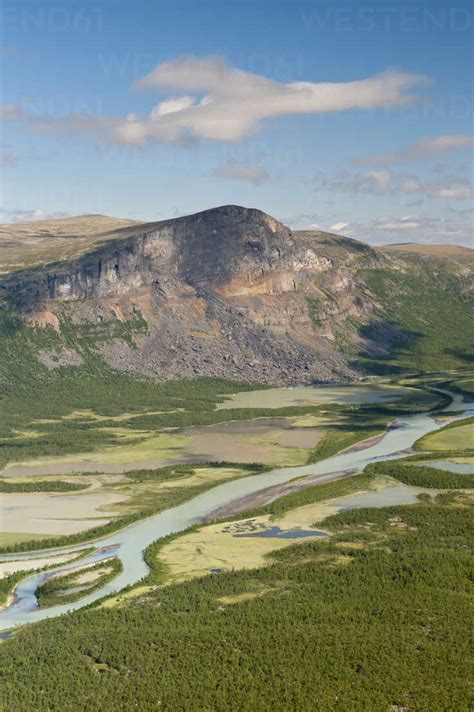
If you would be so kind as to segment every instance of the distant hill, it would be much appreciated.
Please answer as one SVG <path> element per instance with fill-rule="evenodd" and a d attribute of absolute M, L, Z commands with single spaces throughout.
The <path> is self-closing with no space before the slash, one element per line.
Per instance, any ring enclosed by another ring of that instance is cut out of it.
<path fill-rule="evenodd" d="M 474 332 L 472 299 L 474 251 L 462 247 L 403 244 L 376 249 L 356 240 L 317 231 L 292 231 L 262 211 L 238 206 L 224 206 L 192 215 L 153 223 L 129 221 L 97 215 L 0 226 L 0 297 L 2 301 L 4 353 L 8 353 L 13 322 L 28 335 L 27 343 L 40 368 L 56 369 L 68 366 L 81 372 L 94 359 L 121 370 L 154 375 L 161 379 L 204 376 L 271 383 L 291 383 L 353 379 L 368 373 L 443 370 L 462 367 L 470 362 L 469 339 Z"/>
<path fill-rule="evenodd" d="M 396 243 L 384 246 L 380 248 L 382 251 L 403 252 L 409 252 L 421 254 L 440 255 L 459 255 L 474 256 L 474 250 L 466 246 L 447 244 L 427 244 L 406 242 L 408 243 Z"/>
<path fill-rule="evenodd" d="M 116 237 L 116 231 L 139 224 L 134 221 L 98 215 L 86 215 L 84 216 L 0 225 L 0 274 L 7 272 L 40 265 L 59 260 L 71 259 L 91 250 L 98 242 Z"/>

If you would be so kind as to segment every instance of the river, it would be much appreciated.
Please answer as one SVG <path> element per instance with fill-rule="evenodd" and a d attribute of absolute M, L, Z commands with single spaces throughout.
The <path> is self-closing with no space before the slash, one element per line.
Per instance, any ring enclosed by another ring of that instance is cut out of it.
<path fill-rule="evenodd" d="M 79 609 L 141 580 L 149 572 L 142 553 L 151 543 L 170 534 L 182 531 L 201 521 L 213 511 L 236 500 L 271 486 L 281 484 L 306 475 L 320 476 L 327 481 L 329 475 L 352 469 L 362 470 L 370 462 L 398 457 L 401 451 L 411 447 L 418 438 L 443 426 L 427 413 L 405 416 L 399 420 L 401 427 L 388 430 L 383 438 L 362 450 L 343 453 L 331 457 L 312 465 L 281 468 L 221 484 L 178 506 L 135 523 L 96 543 L 100 548 L 80 560 L 81 566 L 109 558 L 112 551 L 123 563 L 123 572 L 102 588 L 75 602 L 43 609 L 38 607 L 35 593 L 38 587 L 51 573 L 47 572 L 31 575 L 22 580 L 15 589 L 15 600 L 0 612 L 0 631 L 54 617 Z M 474 413 L 474 403 L 464 403 L 461 394 L 448 393 L 454 400 L 446 409 L 464 411 L 463 417 Z M 57 549 L 53 553 L 67 553 L 84 549 L 88 544 L 83 544 Z M 0 556 L 0 561 L 24 558 L 32 559 L 32 554 Z M 55 572 L 72 570 L 75 566 L 66 564 L 61 567 L 55 568 Z M 406 502 L 400 497 L 399 504 L 413 502 L 412 494 Z M 44 556 L 44 551 L 37 556 Z"/>

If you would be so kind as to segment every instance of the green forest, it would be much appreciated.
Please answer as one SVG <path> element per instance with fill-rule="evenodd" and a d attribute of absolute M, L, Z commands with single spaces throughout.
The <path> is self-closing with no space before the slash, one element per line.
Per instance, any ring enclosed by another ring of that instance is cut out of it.
<path fill-rule="evenodd" d="M 3 709 L 66 712 L 84 708 L 92 712 L 137 709 L 176 712 L 277 710 L 376 712 L 401 708 L 426 712 L 436 710 L 466 712 L 472 708 L 467 681 L 472 667 L 469 630 L 472 529 L 472 506 L 459 495 L 410 506 L 348 511 L 329 517 L 323 524 L 334 533 L 330 540 L 292 546 L 275 554 L 276 563 L 262 569 L 218 574 L 159 589 L 118 608 L 85 610 L 21 630 L 14 639 L 0 644 L 1 696 Z M 259 598 L 239 602 L 237 597 L 244 592 L 265 592 Z M 236 603 L 222 604 L 223 597 L 235 596 Z M 406 529 L 392 527 L 393 520 L 404 524 Z"/>

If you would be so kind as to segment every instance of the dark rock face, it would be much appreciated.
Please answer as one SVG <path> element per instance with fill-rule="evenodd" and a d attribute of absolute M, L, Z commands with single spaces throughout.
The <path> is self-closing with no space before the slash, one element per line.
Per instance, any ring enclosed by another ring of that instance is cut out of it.
<path fill-rule="evenodd" d="M 196 287 L 219 287 L 239 277 L 247 281 L 283 268 L 294 249 L 293 239 L 290 230 L 260 211 L 230 206 L 217 209 L 175 221 L 174 236 L 180 263 L 178 273 L 184 281 Z"/>
<path fill-rule="evenodd" d="M 139 339 L 135 350 L 119 339 L 101 347 L 102 357 L 112 365 L 121 369 L 153 374 L 161 378 L 205 375 L 277 383 L 295 383 L 315 379 L 328 380 L 353 376 L 344 357 L 333 343 L 331 330 L 316 328 L 307 297 L 319 298 L 313 275 L 331 272 L 334 285 L 341 295 L 335 319 L 346 309 L 360 311 L 347 297 L 350 273 L 328 256 L 320 253 L 312 240 L 293 233 L 286 227 L 261 211 L 234 206 L 225 206 L 174 220 L 145 224 L 117 230 L 117 234 L 81 257 L 11 274 L 0 279 L 0 294 L 16 307 L 22 309 L 34 320 L 53 324 L 62 303 L 67 302 L 74 322 L 101 321 L 141 314 L 148 323 L 148 335 Z M 377 258 L 368 247 L 370 260 Z"/>
<path fill-rule="evenodd" d="M 213 288 L 240 279 L 249 284 L 272 273 L 291 269 L 291 258 L 294 251 L 294 243 L 290 230 L 260 211 L 232 206 L 226 206 L 194 215 L 163 222 L 149 224 L 132 236 L 110 241 L 85 256 L 73 261 L 17 273 L 1 282 L 2 292 L 23 308 L 31 308 L 49 300 L 76 300 L 118 294 L 152 285 L 159 289 L 172 282 L 178 280 L 197 288 Z"/>

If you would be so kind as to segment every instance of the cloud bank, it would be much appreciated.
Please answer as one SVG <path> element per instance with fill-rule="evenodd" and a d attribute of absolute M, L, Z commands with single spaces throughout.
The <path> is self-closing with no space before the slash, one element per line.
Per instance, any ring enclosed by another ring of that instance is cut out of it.
<path fill-rule="evenodd" d="M 414 242 L 436 244 L 463 244 L 472 248 L 473 244 L 472 236 L 473 232 L 472 213 L 468 212 L 464 215 L 455 216 L 450 218 L 443 218 L 419 214 L 402 216 L 384 216 L 365 222 L 342 220 L 323 226 L 314 224 L 313 220 L 317 216 L 309 214 L 300 214 L 287 221 L 290 226 L 296 229 L 318 229 L 356 239 L 375 245 L 381 245 L 399 242 Z"/>
<path fill-rule="evenodd" d="M 159 64 L 154 70 L 134 83 L 133 89 L 172 93 L 156 105 L 147 117 L 131 112 L 125 117 L 99 117 L 86 114 L 79 114 L 57 117 L 33 115 L 16 106 L 5 107 L 2 113 L 4 120 L 21 122 L 28 128 L 36 131 L 91 134 L 125 146 L 145 146 L 151 142 L 184 144 L 201 139 L 225 142 L 237 142 L 261 129 L 266 120 L 283 116 L 400 107 L 419 99 L 411 91 L 426 82 L 426 76 L 390 71 L 357 81 L 328 83 L 300 82 L 282 83 L 231 67 L 222 58 L 211 57 L 203 59 L 183 58 Z"/>
<path fill-rule="evenodd" d="M 424 197 L 431 197 L 450 200 L 461 200 L 474 198 L 474 190 L 468 178 L 461 175 L 444 175 L 442 179 L 436 180 L 426 180 L 412 174 L 402 173 L 397 174 L 386 169 L 358 172 L 340 171 L 333 180 L 321 174 L 317 175 L 315 179 L 316 190 L 328 190 L 332 192 L 344 192 L 353 194 L 384 195 L 418 195 Z"/>

